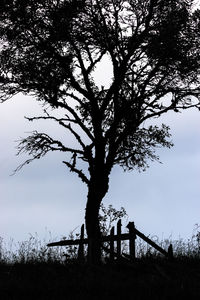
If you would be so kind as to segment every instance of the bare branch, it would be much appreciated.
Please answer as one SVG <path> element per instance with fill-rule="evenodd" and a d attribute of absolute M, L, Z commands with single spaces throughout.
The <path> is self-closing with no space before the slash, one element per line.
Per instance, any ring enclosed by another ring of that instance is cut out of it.
<path fill-rule="evenodd" d="M 83 122 L 78 115 L 74 109 L 67 104 L 65 102 L 65 104 L 61 102 L 57 102 L 58 106 L 59 106 L 66 109 L 72 114 L 76 121 L 76 122 L 87 135 L 93 142 L 94 140 L 94 138 L 89 129 L 85 126 Z"/>
<path fill-rule="evenodd" d="M 78 170 L 74 165 L 66 161 L 63 161 L 64 164 L 69 168 L 70 168 L 70 171 L 75 172 L 80 177 L 82 181 L 88 185 L 89 183 L 89 181 L 87 177 L 86 177 L 82 171 L 83 170 Z"/>
<path fill-rule="evenodd" d="M 71 121 L 69 122 L 73 122 L 73 120 L 66 118 L 57 118 L 53 116 L 47 115 L 49 116 L 31 117 L 25 117 L 26 119 L 30 121 L 39 120 L 53 120 L 57 122 L 62 126 L 67 129 L 71 132 L 82 147 L 84 150 L 86 146 L 83 142 L 79 134 L 72 128 L 70 123 L 66 124 L 63 122 Z"/>
<path fill-rule="evenodd" d="M 97 63 L 101 61 L 102 58 L 106 52 L 106 50 L 102 51 L 102 52 L 97 59 L 93 60 L 90 65 L 86 70 L 87 73 L 89 74 L 94 68 Z"/>

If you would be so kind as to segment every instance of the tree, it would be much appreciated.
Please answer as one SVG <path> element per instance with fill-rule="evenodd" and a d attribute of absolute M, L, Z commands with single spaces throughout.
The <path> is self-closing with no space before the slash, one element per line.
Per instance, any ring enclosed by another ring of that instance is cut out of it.
<path fill-rule="evenodd" d="M 160 127 L 154 125 L 151 121 L 170 111 L 176 112 L 193 107 L 200 108 L 199 85 L 200 46 L 199 31 L 200 25 L 199 21 L 200 11 L 193 9 L 192 1 L 186 0 L 114 0 L 3 0 L 0 22 L 1 44 L 0 70 L 1 101 L 5 101 L 20 92 L 32 95 L 44 105 L 44 116 L 28 118 L 29 121 L 38 120 L 51 120 L 56 122 L 72 135 L 77 143 L 77 146 L 70 147 L 46 134 L 35 131 L 29 136 L 21 140 L 18 147 L 18 153 L 26 152 L 32 157 L 17 169 L 34 160 L 40 158 L 50 151 L 59 151 L 70 154 L 70 159 L 63 162 L 72 172 L 76 173 L 88 187 L 88 191 L 85 220 L 89 243 L 88 257 L 90 262 L 97 263 L 100 259 L 100 230 L 98 218 L 100 205 L 109 187 L 109 179 L 112 168 L 118 164 L 126 170 L 139 169 L 145 170 L 150 160 L 159 160 L 155 152 L 157 147 L 171 147 L 169 127 L 164 124 Z M 112 67 L 112 76 L 109 87 L 98 86 L 94 78 L 95 70 L 105 57 L 109 57 Z M 88 171 L 83 171 L 80 166 L 81 161 L 88 165 Z"/>

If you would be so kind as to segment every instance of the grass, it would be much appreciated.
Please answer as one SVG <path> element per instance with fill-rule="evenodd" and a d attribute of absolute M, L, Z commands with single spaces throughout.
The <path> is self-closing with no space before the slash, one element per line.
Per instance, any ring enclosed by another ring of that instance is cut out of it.
<path fill-rule="evenodd" d="M 79 265 L 76 259 L 77 251 L 75 248 L 57 247 L 47 248 L 45 245 L 51 241 L 40 241 L 37 235 L 32 236 L 26 241 L 19 243 L 17 248 L 13 251 L 13 244 L 10 242 L 10 248 L 6 248 L 1 238 L 0 242 L 0 299 L 4 300 L 11 299 L 79 299 L 86 297 L 92 297 L 92 299 L 155 299 L 200 299 L 200 248 L 199 233 L 197 232 L 188 240 L 181 239 L 174 241 L 167 239 L 160 241 L 156 238 L 151 238 L 166 250 L 171 242 L 174 250 L 174 260 L 170 261 L 161 255 L 151 247 L 141 240 L 137 238 L 137 260 L 132 264 L 127 261 L 116 261 L 112 263 L 108 261 L 100 266 L 90 266 L 86 264 Z M 127 245 L 123 244 L 123 251 L 127 251 Z M 65 262 L 66 253 L 69 255 Z"/>

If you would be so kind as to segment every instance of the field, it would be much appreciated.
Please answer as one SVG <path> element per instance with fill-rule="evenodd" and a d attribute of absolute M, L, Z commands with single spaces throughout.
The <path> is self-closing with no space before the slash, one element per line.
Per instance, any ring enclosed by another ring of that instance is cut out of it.
<path fill-rule="evenodd" d="M 177 261 L 173 262 L 161 261 L 153 261 L 149 259 L 147 260 L 140 260 L 131 265 L 115 263 L 111 265 L 97 266 L 81 266 L 74 264 L 65 266 L 61 264 L 16 264 L 12 266 L 2 265 L 0 276 L 0 299 L 81 299 L 84 297 L 90 297 L 93 299 L 183 299 L 200 299 L 200 261 Z"/>
<path fill-rule="evenodd" d="M 148 247 L 138 240 L 137 247 L 137 258 L 133 264 L 127 260 L 115 261 L 111 263 L 108 258 L 99 266 L 90 266 L 86 264 L 79 264 L 76 259 L 76 255 L 77 249 L 71 248 L 72 249 L 51 248 L 47 249 L 45 245 L 38 241 L 35 237 L 31 237 L 30 240 L 20 244 L 18 250 L 14 253 L 10 250 L 6 250 L 1 247 L 0 275 L 0 299 L 5 300 L 12 299 L 82 299 L 85 297 L 91 297 L 91 299 L 165 299 L 200 299 L 200 260 L 198 244 L 198 240 L 191 239 L 185 242 L 181 240 L 173 242 L 175 258 L 171 261 L 155 252 L 152 248 Z M 68 253 L 67 260 L 63 262 L 63 252 Z M 166 244 L 170 241 L 165 241 Z"/>

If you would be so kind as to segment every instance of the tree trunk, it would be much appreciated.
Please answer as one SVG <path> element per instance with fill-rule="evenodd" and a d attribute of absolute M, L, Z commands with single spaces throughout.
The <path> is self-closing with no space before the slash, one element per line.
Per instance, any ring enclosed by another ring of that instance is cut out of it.
<path fill-rule="evenodd" d="M 88 243 L 88 263 L 91 264 L 100 264 L 101 262 L 101 235 L 99 223 L 99 211 L 101 202 L 108 190 L 108 179 L 104 180 L 104 181 L 98 176 L 99 180 L 95 179 L 96 180 L 91 180 L 89 187 L 88 194 L 86 209 L 85 219 L 86 223 L 86 228 L 89 242 Z"/>

